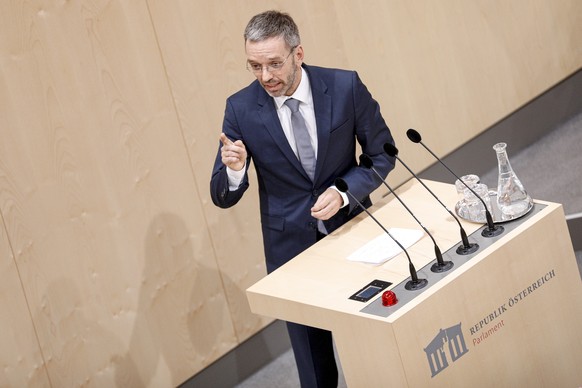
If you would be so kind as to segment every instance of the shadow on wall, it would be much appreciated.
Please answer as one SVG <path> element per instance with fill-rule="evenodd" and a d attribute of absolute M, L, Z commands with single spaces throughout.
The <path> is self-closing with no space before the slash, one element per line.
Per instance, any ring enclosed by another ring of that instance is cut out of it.
<path fill-rule="evenodd" d="M 149 226 L 145 242 L 145 259 L 139 294 L 138 306 L 128 352 L 118 364 L 114 379 L 118 387 L 175 386 L 189 377 L 197 370 L 208 364 L 208 359 L 215 359 L 223 346 L 231 346 L 235 341 L 227 305 L 222 290 L 219 271 L 202 266 L 204 259 L 198 255 L 198 249 L 192 244 L 195 240 L 180 217 L 167 213 L 156 216 Z"/>
<path fill-rule="evenodd" d="M 88 306 L 93 306 L 98 303 L 99 295 L 93 298 L 87 304 L 87 296 L 82 294 L 81 289 L 72 278 L 61 278 L 49 284 L 42 297 L 42 309 L 34 320 L 42 323 L 39 327 L 47 331 L 39 335 L 44 356 L 48 356 L 46 362 L 47 371 L 51 382 L 54 386 L 106 386 L 111 384 L 111 377 L 112 369 L 117 370 L 135 371 L 135 365 L 131 357 L 109 357 L 123 351 L 123 341 L 114 333 L 105 329 L 98 321 L 91 320 L 84 310 Z M 36 372 L 44 371 L 39 368 Z M 36 381 L 33 377 L 30 382 Z"/>

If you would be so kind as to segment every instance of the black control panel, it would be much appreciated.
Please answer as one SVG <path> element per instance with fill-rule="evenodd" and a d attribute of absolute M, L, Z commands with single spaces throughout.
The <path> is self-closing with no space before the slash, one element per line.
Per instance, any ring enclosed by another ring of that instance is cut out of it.
<path fill-rule="evenodd" d="M 348 298 L 350 299 L 362 302 L 366 302 L 391 285 L 393 284 L 390 282 L 375 279 L 371 282 Z"/>

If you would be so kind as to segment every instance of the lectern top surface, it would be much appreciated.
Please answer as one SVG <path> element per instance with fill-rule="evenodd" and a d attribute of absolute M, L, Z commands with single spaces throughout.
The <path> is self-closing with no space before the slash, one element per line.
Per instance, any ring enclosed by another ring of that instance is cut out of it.
<path fill-rule="evenodd" d="M 287 301 L 286 306 L 301 305 L 302 314 L 309 310 L 308 306 L 313 306 L 313 314 L 320 309 L 330 310 L 351 314 L 366 314 L 361 311 L 367 304 L 349 298 L 375 279 L 391 283 L 391 289 L 406 281 L 410 276 L 409 260 L 404 252 L 380 265 L 374 265 L 346 260 L 346 258 L 369 241 L 385 233 L 370 217 L 363 213 L 248 289 L 247 291 L 252 308 L 257 305 L 256 301 L 260 299 L 259 304 L 265 305 L 272 298 Z M 398 195 L 414 213 L 416 217 L 432 235 L 441 251 L 446 252 L 460 244 L 460 232 L 457 222 L 421 185 L 414 181 L 401 187 L 398 191 Z M 414 219 L 393 195 L 389 195 L 370 209 L 375 218 L 387 229 L 393 227 L 415 229 L 422 229 Z M 426 233 L 419 241 L 406 250 L 417 271 L 435 261 L 435 250 L 433 240 Z M 424 181 L 449 209 L 453 209 L 457 199 L 456 189 L 453 185 L 429 181 Z M 482 228 L 482 224 L 468 222 L 461 219 L 460 221 L 468 236 Z M 277 313 L 277 318 L 286 319 L 286 313 L 292 314 L 293 308 Z M 376 295 L 368 304 L 381 297 Z M 252 310 L 257 313 L 265 312 Z"/>

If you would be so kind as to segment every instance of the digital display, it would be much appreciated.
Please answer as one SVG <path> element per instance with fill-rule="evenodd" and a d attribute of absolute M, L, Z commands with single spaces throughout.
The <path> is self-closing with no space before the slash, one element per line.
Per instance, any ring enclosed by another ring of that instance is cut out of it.
<path fill-rule="evenodd" d="M 366 302 L 379 293 L 383 290 L 390 286 L 393 283 L 377 279 L 372 281 L 348 298 L 354 300 L 361 302 Z"/>
<path fill-rule="evenodd" d="M 369 286 L 357 294 L 357 296 L 364 299 L 368 299 L 377 294 L 382 289 L 381 287 L 373 286 Z"/>

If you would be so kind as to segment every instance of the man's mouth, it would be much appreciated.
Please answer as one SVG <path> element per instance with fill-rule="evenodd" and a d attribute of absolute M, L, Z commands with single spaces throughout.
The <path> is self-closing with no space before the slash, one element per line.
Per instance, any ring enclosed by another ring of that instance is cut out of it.
<path fill-rule="evenodd" d="M 276 83 L 272 83 L 264 84 L 264 87 L 270 90 L 276 89 L 279 85 L 281 83 L 277 82 Z"/>

